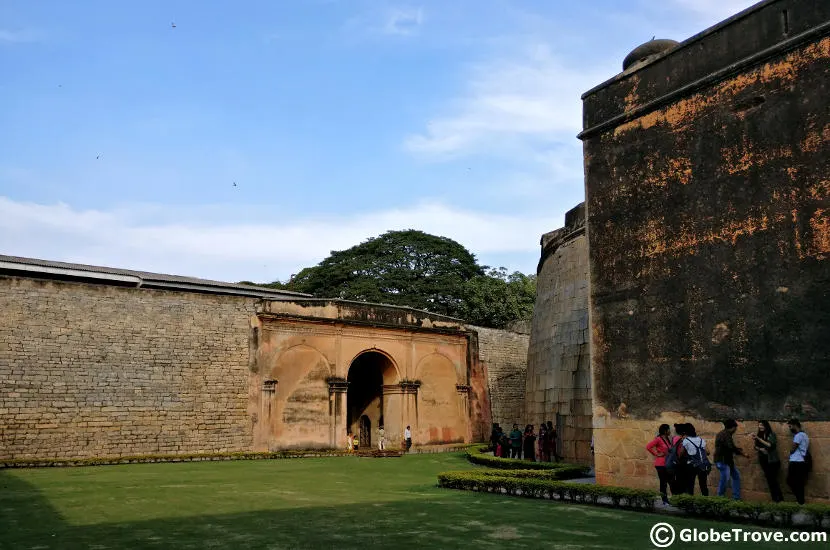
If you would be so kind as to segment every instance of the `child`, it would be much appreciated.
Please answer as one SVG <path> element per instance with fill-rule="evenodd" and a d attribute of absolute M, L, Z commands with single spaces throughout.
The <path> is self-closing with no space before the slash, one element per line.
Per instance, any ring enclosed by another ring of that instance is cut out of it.
<path fill-rule="evenodd" d="M 356 453 L 359 449 L 359 437 L 356 433 L 353 438 L 353 448 Z"/>

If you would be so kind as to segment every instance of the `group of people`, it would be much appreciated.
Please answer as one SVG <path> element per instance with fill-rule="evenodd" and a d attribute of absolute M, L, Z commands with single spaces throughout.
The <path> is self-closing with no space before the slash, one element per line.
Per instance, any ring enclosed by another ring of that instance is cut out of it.
<path fill-rule="evenodd" d="M 697 435 L 695 427 L 690 423 L 674 425 L 675 436 L 671 436 L 671 427 L 667 424 L 660 425 L 657 435 L 645 448 L 653 456 L 663 503 L 668 504 L 668 490 L 673 494 L 694 494 L 694 486 L 698 483 L 701 495 L 708 496 L 708 476 L 712 469 L 705 440 Z M 719 476 L 717 496 L 725 496 L 730 482 L 732 487 L 732 497 L 738 501 L 741 497 L 741 480 L 739 471 L 735 464 L 735 456 L 747 457 L 743 450 L 735 444 L 733 437 L 739 425 L 733 418 L 723 422 L 725 428 L 716 435 L 713 460 Z M 777 438 L 768 421 L 762 419 L 758 425 L 757 433 L 747 434 L 751 438 L 758 462 L 764 472 L 772 500 L 778 503 L 784 499 L 778 480 L 778 474 L 781 467 Z M 804 495 L 807 479 L 812 463 L 809 451 L 809 438 L 802 428 L 798 419 L 792 419 L 787 423 L 794 439 L 789 449 L 787 482 L 799 504 L 804 504 Z"/>
<path fill-rule="evenodd" d="M 538 435 L 535 431 L 533 425 L 528 424 L 523 432 L 519 429 L 518 424 L 513 424 L 513 428 L 509 434 L 504 432 L 498 423 L 493 423 L 490 441 L 490 445 L 495 457 L 522 459 L 532 461 L 548 462 L 559 459 L 556 446 L 557 436 L 553 423 L 549 421 L 540 425 Z"/>
<path fill-rule="evenodd" d="M 360 436 L 349 430 L 347 433 L 347 446 L 348 452 L 354 452 L 359 451 L 360 445 Z M 386 437 L 384 427 L 380 426 L 378 429 L 377 438 L 378 450 L 382 451 L 385 450 L 386 444 Z M 404 434 L 404 441 L 403 443 L 407 452 L 411 449 L 412 443 L 412 439 L 410 426 L 407 424 Z"/>

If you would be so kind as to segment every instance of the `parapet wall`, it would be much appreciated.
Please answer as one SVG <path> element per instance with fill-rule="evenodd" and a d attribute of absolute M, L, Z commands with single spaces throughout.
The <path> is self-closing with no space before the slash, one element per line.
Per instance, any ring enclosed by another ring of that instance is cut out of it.
<path fill-rule="evenodd" d="M 54 458 L 109 457 L 144 454 L 172 454 L 252 450 L 252 426 L 247 414 L 248 400 L 249 321 L 257 299 L 106 286 L 0 277 L 0 458 Z"/>
<path fill-rule="evenodd" d="M 566 215 L 566 226 L 542 236 L 542 255 L 537 272 L 537 292 L 529 344 L 525 406 L 526 410 L 526 422 L 538 425 L 549 420 L 557 424 L 558 453 L 570 461 L 589 463 L 591 459 L 592 410 L 591 393 L 590 356 L 588 342 L 588 252 L 584 221 L 584 204 L 580 204 Z"/>
<path fill-rule="evenodd" d="M 470 326 L 478 335 L 478 351 L 480 360 L 486 373 L 489 390 L 492 422 L 500 423 L 502 427 L 510 427 L 514 423 L 523 424 L 525 421 L 524 406 L 529 335 L 501 330 Z M 490 433 L 488 427 L 484 439 L 488 438 Z"/>

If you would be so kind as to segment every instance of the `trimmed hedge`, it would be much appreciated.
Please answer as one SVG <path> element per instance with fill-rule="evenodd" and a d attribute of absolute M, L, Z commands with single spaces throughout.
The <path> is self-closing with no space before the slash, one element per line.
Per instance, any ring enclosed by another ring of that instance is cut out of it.
<path fill-rule="evenodd" d="M 342 456 L 387 457 L 397 457 L 402 455 L 401 451 L 360 451 L 356 453 L 350 453 L 344 450 L 334 449 L 322 449 L 318 450 L 288 450 L 268 452 L 242 452 L 200 453 L 169 455 L 160 454 L 114 457 L 98 457 L 67 459 L 0 459 L 0 469 L 10 468 L 56 467 L 110 465 L 143 463 L 176 462 L 213 461 L 246 460 L 263 460 L 297 458 L 308 458 Z"/>
<path fill-rule="evenodd" d="M 446 472 L 449 473 L 474 474 L 487 477 L 518 479 L 562 480 L 569 480 L 584 477 L 585 473 L 585 468 L 578 466 L 568 466 L 563 468 L 547 470 L 480 470 L 460 471 Z"/>
<path fill-rule="evenodd" d="M 539 498 L 597 505 L 609 505 L 620 508 L 628 508 L 638 510 L 653 510 L 655 500 L 660 496 L 656 491 L 573 483 L 535 477 L 519 477 L 506 473 L 502 475 L 492 472 L 471 471 L 473 472 L 447 472 L 439 474 L 439 486 L 445 488 L 519 495 L 528 498 Z"/>
<path fill-rule="evenodd" d="M 830 505 L 822 504 L 812 504 L 801 506 L 795 503 L 752 502 L 738 501 L 723 497 L 707 497 L 700 495 L 677 495 L 671 497 L 670 503 L 691 515 L 712 519 L 742 521 L 747 521 L 753 524 L 787 526 L 793 526 L 793 518 L 796 513 L 802 513 L 806 515 L 814 527 L 821 528 L 825 522 L 830 522 Z"/>
<path fill-rule="evenodd" d="M 488 451 L 487 447 L 480 447 L 469 450 L 465 453 L 467 460 L 472 463 L 500 470 L 554 470 L 580 468 L 585 476 L 589 472 L 589 468 L 573 464 L 552 462 L 537 462 L 515 459 L 496 457 L 483 454 Z"/>

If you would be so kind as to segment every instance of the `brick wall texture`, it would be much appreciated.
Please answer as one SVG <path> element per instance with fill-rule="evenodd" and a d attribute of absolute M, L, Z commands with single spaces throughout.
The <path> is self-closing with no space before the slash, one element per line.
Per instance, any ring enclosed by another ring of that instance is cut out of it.
<path fill-rule="evenodd" d="M 478 332 L 479 358 L 486 368 L 492 415 L 492 421 L 508 427 L 515 423 L 524 424 L 524 406 L 529 336 L 508 331 L 477 327 L 468 327 Z"/>
<path fill-rule="evenodd" d="M 108 457 L 160 453 L 167 454 L 250 450 L 252 443 L 251 423 L 247 415 L 248 395 L 249 319 L 254 312 L 254 299 L 0 277 L 0 458 Z"/>
<path fill-rule="evenodd" d="M 588 342 L 588 259 L 587 238 L 581 233 L 565 235 L 556 250 L 545 259 L 538 274 L 537 291 L 529 345 L 526 393 L 526 420 L 536 426 L 549 420 L 558 426 L 558 454 L 572 461 L 591 462 L 590 450 L 592 421 L 590 357 Z"/>

